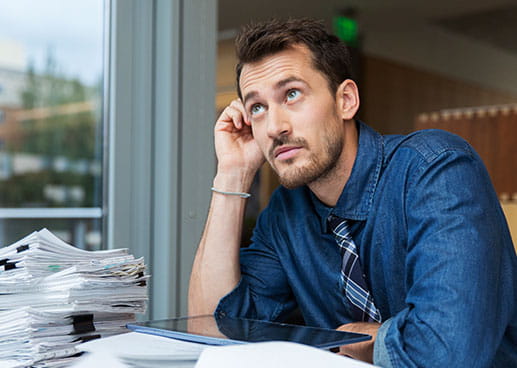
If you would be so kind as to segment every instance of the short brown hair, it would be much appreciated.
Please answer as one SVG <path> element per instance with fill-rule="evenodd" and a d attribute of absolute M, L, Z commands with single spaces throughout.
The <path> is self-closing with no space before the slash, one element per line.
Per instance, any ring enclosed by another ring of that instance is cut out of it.
<path fill-rule="evenodd" d="M 328 82 L 331 92 L 335 94 L 339 85 L 345 80 L 351 78 L 351 57 L 347 46 L 335 36 L 328 33 L 322 22 L 306 18 L 292 19 L 283 20 L 275 19 L 248 25 L 242 28 L 235 41 L 238 63 L 236 67 L 237 89 L 240 98 L 242 98 L 239 82 L 242 69 L 244 64 L 259 61 L 265 57 L 290 48 L 296 45 L 304 45 L 311 51 L 314 67 L 323 73 Z"/>

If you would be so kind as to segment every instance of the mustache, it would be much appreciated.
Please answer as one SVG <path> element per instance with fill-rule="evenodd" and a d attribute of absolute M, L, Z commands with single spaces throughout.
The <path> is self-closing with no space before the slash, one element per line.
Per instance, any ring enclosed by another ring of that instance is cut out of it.
<path fill-rule="evenodd" d="M 303 138 L 292 138 L 288 136 L 284 135 L 275 138 L 272 143 L 268 153 L 268 155 L 270 159 L 274 159 L 274 152 L 276 148 L 285 145 L 290 145 L 294 146 L 307 147 L 307 141 Z"/>

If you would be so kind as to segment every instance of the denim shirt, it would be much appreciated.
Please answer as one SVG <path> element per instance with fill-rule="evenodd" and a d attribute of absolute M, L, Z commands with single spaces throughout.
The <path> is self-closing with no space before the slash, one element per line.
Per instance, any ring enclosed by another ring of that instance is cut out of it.
<path fill-rule="evenodd" d="M 420 131 L 406 136 L 382 136 L 358 121 L 359 141 L 357 156 L 349 179 L 335 207 L 327 207 L 305 186 L 291 190 L 281 187 L 275 191 L 268 206 L 260 215 L 254 232 L 252 246 L 241 250 L 241 279 L 237 287 L 220 301 L 215 313 L 258 319 L 281 321 L 298 306 L 307 325 L 333 328 L 351 322 L 348 302 L 342 290 L 340 251 L 332 235 L 327 233 L 326 220 L 330 214 L 348 219 L 367 282 L 383 321 L 374 344 L 374 364 L 386 367 L 517 367 L 517 260 L 506 222 L 487 172 L 481 160 L 469 145 L 459 137 L 439 130 Z"/>

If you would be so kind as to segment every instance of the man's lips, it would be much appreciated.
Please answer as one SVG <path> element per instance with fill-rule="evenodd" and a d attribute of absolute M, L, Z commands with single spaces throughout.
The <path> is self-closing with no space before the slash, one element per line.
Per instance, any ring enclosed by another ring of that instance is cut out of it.
<path fill-rule="evenodd" d="M 295 155 L 300 151 L 302 147 L 298 146 L 283 146 L 276 149 L 275 148 L 274 155 L 275 159 L 281 160 L 285 160 L 291 158 Z"/>

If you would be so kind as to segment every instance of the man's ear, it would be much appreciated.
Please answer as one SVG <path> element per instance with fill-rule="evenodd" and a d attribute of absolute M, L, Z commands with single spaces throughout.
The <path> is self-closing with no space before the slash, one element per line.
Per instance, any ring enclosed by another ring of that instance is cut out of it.
<path fill-rule="evenodd" d="M 354 81 L 350 79 L 345 79 L 338 87 L 336 94 L 336 100 L 338 111 L 338 113 L 343 120 L 349 120 L 353 119 L 355 115 L 359 108 L 360 102 L 359 97 L 359 93 L 358 88 Z"/>

